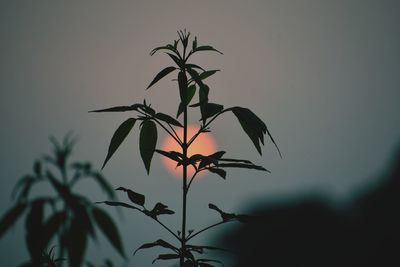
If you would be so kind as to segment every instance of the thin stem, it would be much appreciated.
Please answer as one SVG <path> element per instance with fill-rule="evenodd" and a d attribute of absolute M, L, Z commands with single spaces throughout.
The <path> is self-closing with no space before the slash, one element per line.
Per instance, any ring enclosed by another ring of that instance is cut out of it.
<path fill-rule="evenodd" d="M 181 237 L 180 239 L 179 236 L 174 233 L 173 231 L 160 221 L 156 218 L 154 220 L 156 221 L 163 227 L 168 231 L 177 239 L 180 241 L 181 241 Z"/>
<path fill-rule="evenodd" d="M 201 134 L 203 130 L 207 128 L 218 116 L 227 111 L 232 110 L 230 109 L 227 109 L 223 110 L 218 113 L 205 124 L 201 127 L 195 135 L 194 134 L 190 140 L 189 139 L 188 146 L 189 146 L 194 142 L 197 137 Z"/>
<path fill-rule="evenodd" d="M 188 185 L 187 186 L 187 191 L 188 191 L 195 177 L 201 170 L 196 170 L 192 177 L 191 178 Z"/>
<path fill-rule="evenodd" d="M 222 221 L 211 225 L 202 229 L 195 233 L 187 237 L 186 241 L 188 241 L 196 236 L 201 233 L 212 228 L 217 226 L 231 221 L 232 220 L 225 220 L 227 221 Z"/>

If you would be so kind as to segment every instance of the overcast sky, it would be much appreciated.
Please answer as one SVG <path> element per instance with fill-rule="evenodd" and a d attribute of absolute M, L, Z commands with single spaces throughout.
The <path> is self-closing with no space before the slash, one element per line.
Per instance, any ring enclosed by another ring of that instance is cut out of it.
<path fill-rule="evenodd" d="M 128 116 L 124 114 L 88 114 L 87 110 L 142 102 L 144 98 L 160 111 L 175 114 L 178 96 L 175 83 L 167 79 L 145 92 L 146 87 L 158 71 L 171 63 L 161 54 L 150 57 L 148 52 L 154 47 L 168 43 L 177 37 L 176 31 L 185 28 L 197 36 L 199 44 L 209 44 L 222 51 L 224 55 L 202 53 L 192 61 L 207 68 L 223 70 L 209 79 L 211 100 L 229 107 L 238 105 L 250 108 L 266 122 L 283 153 L 283 160 L 268 141 L 261 158 L 234 117 L 228 114 L 217 121 L 213 130 L 219 149 L 228 151 L 230 157 L 247 158 L 271 170 L 271 174 L 238 170 L 230 171 L 226 181 L 209 175 L 194 185 L 189 204 L 189 228 L 197 229 L 220 218 L 206 207 L 210 201 L 229 211 L 242 212 L 256 200 L 268 201 L 302 194 L 317 193 L 336 201 L 346 201 L 354 191 L 371 182 L 385 167 L 400 139 L 400 34 L 400 1 L 204 1 L 59 1 L 0 1 L 0 62 L 1 174 L 0 215 L 11 205 L 10 192 L 17 178 L 31 171 L 32 161 L 50 150 L 48 135 L 61 137 L 71 129 L 80 137 L 73 157 L 78 160 L 91 160 L 98 169 L 105 157 L 110 138 L 117 127 Z M 178 212 L 177 216 L 166 219 L 169 225 L 178 224 L 180 213 L 180 181 L 166 172 L 157 155 L 154 160 L 150 176 L 146 175 L 138 150 L 138 127 L 110 161 L 103 172 L 113 186 L 126 186 L 145 194 L 151 203 L 162 201 Z M 144 242 L 151 242 L 161 237 L 168 239 L 155 223 L 137 213 L 124 211 L 123 219 L 115 217 L 124 236 L 123 241 L 128 255 Z M 0 266 L 15 266 L 27 259 L 22 220 L 0 240 Z M 121 260 L 108 244 L 102 241 L 99 247 L 91 243 L 88 258 L 98 263 L 108 255 L 118 264 Z M 148 266 L 158 250 L 149 250 L 130 258 L 131 266 Z M 84 183 L 80 189 L 94 201 L 104 200 L 106 195 Z M 197 240 L 205 244 L 216 232 L 210 232 Z M 197 123 L 197 114 L 193 114 L 191 122 Z"/>

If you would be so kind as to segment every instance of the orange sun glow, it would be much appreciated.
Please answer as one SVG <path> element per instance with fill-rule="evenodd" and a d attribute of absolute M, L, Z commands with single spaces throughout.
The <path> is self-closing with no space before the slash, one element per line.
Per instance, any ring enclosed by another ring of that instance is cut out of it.
<path fill-rule="evenodd" d="M 188 157 L 194 154 L 198 154 L 209 155 L 215 152 L 217 148 L 216 143 L 214 139 L 210 133 L 201 133 L 196 139 L 188 148 Z M 182 166 L 176 167 L 176 162 L 166 157 L 162 157 L 163 162 L 168 171 L 178 177 L 182 177 Z M 171 136 L 167 136 L 164 140 L 162 147 L 163 151 L 176 151 L 182 153 L 182 149 Z M 196 126 L 192 126 L 190 125 L 187 132 L 188 140 L 194 135 L 196 134 L 199 128 Z M 194 170 L 193 166 L 188 166 L 188 178 L 192 177 Z M 183 140 L 183 128 L 179 128 L 176 132 L 180 139 Z M 204 172 L 198 173 L 200 174 Z"/>

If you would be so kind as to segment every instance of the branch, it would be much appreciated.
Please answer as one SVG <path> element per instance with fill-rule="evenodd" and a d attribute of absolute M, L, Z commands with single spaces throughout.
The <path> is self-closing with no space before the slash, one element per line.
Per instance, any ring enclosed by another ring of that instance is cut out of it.
<path fill-rule="evenodd" d="M 197 232 L 187 237 L 186 241 L 188 241 L 196 236 L 201 233 L 212 228 L 225 223 L 233 221 L 234 220 L 226 220 L 216 223 L 213 224 L 200 230 Z"/>

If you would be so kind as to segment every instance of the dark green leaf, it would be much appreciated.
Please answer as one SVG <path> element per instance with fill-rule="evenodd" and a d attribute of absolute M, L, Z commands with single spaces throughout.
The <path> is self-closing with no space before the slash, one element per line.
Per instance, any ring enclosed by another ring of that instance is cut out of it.
<path fill-rule="evenodd" d="M 145 196 L 141 194 L 135 192 L 129 189 L 127 189 L 123 187 L 120 187 L 115 190 L 118 190 L 123 191 L 127 193 L 129 199 L 134 203 L 138 205 L 143 206 L 145 202 Z"/>
<path fill-rule="evenodd" d="M 16 197 L 16 196 L 19 190 L 20 192 L 17 199 L 19 201 L 27 200 L 26 199 L 33 184 L 36 180 L 35 177 L 34 177 L 30 175 L 26 175 L 20 179 L 14 187 L 11 196 L 12 194 L 12 198 Z M 19 189 L 22 187 L 22 188 L 20 191 Z"/>
<path fill-rule="evenodd" d="M 169 151 L 169 152 L 161 150 L 156 149 L 155 151 L 160 154 L 172 160 L 182 164 L 183 153 L 182 155 L 181 153 L 174 151 Z"/>
<path fill-rule="evenodd" d="M 187 70 L 193 80 L 198 84 L 200 88 L 204 86 L 204 84 L 201 79 L 199 74 L 198 73 L 198 72 L 193 69 L 189 67 L 188 66 Z"/>
<path fill-rule="evenodd" d="M 203 123 L 209 118 L 215 115 L 223 110 L 223 105 L 212 103 L 205 103 L 199 107 L 201 107 L 202 116 L 201 120 L 203 120 Z"/>
<path fill-rule="evenodd" d="M 113 221 L 111 218 L 107 213 L 100 209 L 96 208 L 95 207 L 92 211 L 93 216 L 99 227 L 117 251 L 124 257 L 125 257 L 125 255 L 122 244 L 120 236 L 118 230 Z"/>
<path fill-rule="evenodd" d="M 174 125 L 179 127 L 183 127 L 183 125 L 178 121 L 172 117 L 166 114 L 162 113 L 159 113 L 155 114 L 155 116 L 156 118 L 165 122 L 169 124 Z"/>
<path fill-rule="evenodd" d="M 174 46 L 170 44 L 169 44 L 165 46 L 161 46 L 153 49 L 150 53 L 151 56 L 154 55 L 157 51 L 162 50 L 169 50 L 175 53 L 176 53 L 176 48 L 174 48 Z"/>
<path fill-rule="evenodd" d="M 53 236 L 57 233 L 60 228 L 61 225 L 65 222 L 66 218 L 66 213 L 64 212 L 56 212 L 47 220 L 43 226 L 41 236 L 42 234 L 42 238 L 44 247 L 47 247 Z"/>
<path fill-rule="evenodd" d="M 139 146 L 140 150 L 140 154 L 145 166 L 147 173 L 149 174 L 152 159 L 156 145 L 157 141 L 157 129 L 155 124 L 153 121 L 147 120 L 148 121 L 144 121 L 141 129 L 140 136 Z"/>
<path fill-rule="evenodd" d="M 176 56 L 170 53 L 166 52 L 166 54 L 168 54 L 172 60 L 176 63 L 179 68 L 180 68 L 184 65 L 183 64 L 182 60 L 181 60 Z"/>
<path fill-rule="evenodd" d="M 102 166 L 102 170 L 103 169 L 108 161 L 112 156 L 124 140 L 129 133 L 133 127 L 136 121 L 137 120 L 133 118 L 129 118 L 121 124 L 115 132 L 111 140 L 106 158 Z"/>
<path fill-rule="evenodd" d="M 66 247 L 68 254 L 68 262 L 70 267 L 74 267 L 81 266 L 84 258 L 85 250 L 86 252 L 87 234 L 86 229 L 82 227 L 80 222 L 76 219 L 72 221 L 68 233 L 65 237 Z"/>
<path fill-rule="evenodd" d="M 187 81 L 187 77 L 185 71 L 180 71 L 178 75 L 178 77 L 179 89 L 181 102 L 184 102 L 185 104 L 187 97 L 187 88 L 188 86 Z"/>
<path fill-rule="evenodd" d="M 139 108 L 143 106 L 142 104 L 134 104 L 130 106 L 118 106 L 105 109 L 96 110 L 88 111 L 91 112 L 120 112 L 133 111 L 133 110 L 137 111 L 138 109 Z"/>
<path fill-rule="evenodd" d="M 10 226 L 14 225 L 15 222 L 23 212 L 26 209 L 27 205 L 26 203 L 17 203 L 15 206 L 8 210 L 1 220 L 0 223 L 0 237 L 8 230 Z"/>
<path fill-rule="evenodd" d="M 210 70 L 202 72 L 199 76 L 201 80 L 203 80 L 213 75 L 217 72 L 221 70 Z"/>
<path fill-rule="evenodd" d="M 161 79 L 173 71 L 177 69 L 176 68 L 171 66 L 169 67 L 167 67 L 158 73 L 156 76 L 146 89 L 146 90 L 150 88 L 150 87 L 156 83 Z"/>
<path fill-rule="evenodd" d="M 152 264 L 158 260 L 166 260 L 177 259 L 181 257 L 177 254 L 161 254 L 157 257 L 159 258 L 154 259 L 152 262 Z"/>
<path fill-rule="evenodd" d="M 211 46 L 200 46 L 196 48 L 195 51 L 195 52 L 202 51 L 213 51 L 217 52 L 221 54 L 223 54 L 223 53 L 215 49 Z"/>
<path fill-rule="evenodd" d="M 186 67 L 193 69 L 199 69 L 203 71 L 205 71 L 202 67 L 198 66 L 199 65 L 188 63 L 190 64 L 186 64 Z"/>
<path fill-rule="evenodd" d="M 44 207 L 45 201 L 42 199 L 37 199 L 31 203 L 31 207 L 30 211 L 27 216 L 25 223 L 26 233 L 27 231 L 26 238 L 26 243 L 29 252 L 32 259 L 39 259 L 44 249 L 44 245 L 41 239 L 41 233 L 43 228 L 42 223 L 43 225 Z"/>
<path fill-rule="evenodd" d="M 179 249 L 169 243 L 161 239 L 156 240 L 158 241 L 152 243 L 148 243 L 144 244 L 134 251 L 133 255 L 135 255 L 138 250 L 150 248 L 154 247 L 159 246 L 170 249 L 177 252 L 178 250 Z"/>
<path fill-rule="evenodd" d="M 213 173 L 216 173 L 217 174 L 224 179 L 226 179 L 226 171 L 218 168 L 216 168 L 210 167 L 212 168 L 208 168 L 207 170 Z"/>
<path fill-rule="evenodd" d="M 254 169 L 257 170 L 271 172 L 264 168 L 264 167 L 252 164 L 236 163 L 220 163 L 219 162 L 218 167 L 223 168 L 229 167 L 238 168 Z"/>

